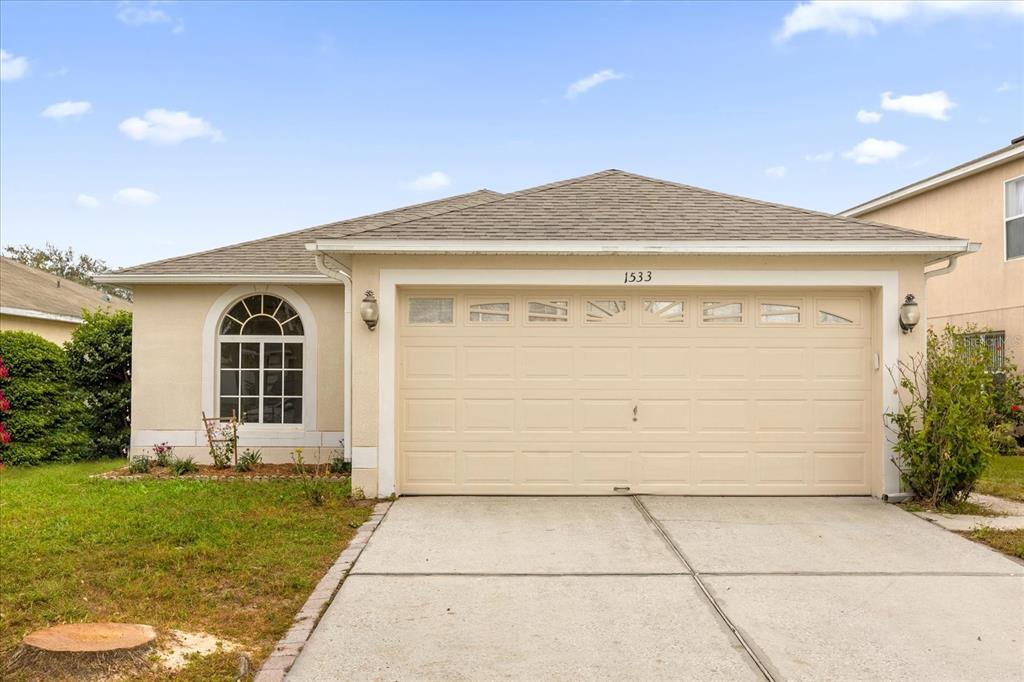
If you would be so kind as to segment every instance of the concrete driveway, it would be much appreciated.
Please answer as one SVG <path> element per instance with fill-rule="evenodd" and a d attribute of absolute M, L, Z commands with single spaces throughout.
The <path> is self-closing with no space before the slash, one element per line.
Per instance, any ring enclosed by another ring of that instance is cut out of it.
<path fill-rule="evenodd" d="M 1024 566 L 898 509 L 867 498 L 711 498 L 646 496 L 558 498 L 456 497 L 401 498 L 392 506 L 292 668 L 288 680 L 665 679 L 726 680 L 1024 680 Z"/>

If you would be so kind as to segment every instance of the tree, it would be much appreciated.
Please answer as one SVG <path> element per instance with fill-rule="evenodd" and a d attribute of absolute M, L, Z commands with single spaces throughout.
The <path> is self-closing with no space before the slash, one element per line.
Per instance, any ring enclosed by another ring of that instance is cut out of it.
<path fill-rule="evenodd" d="M 87 423 L 92 435 L 97 456 L 110 456 L 128 453 L 130 435 L 132 316 L 128 311 L 98 312 L 83 311 L 84 323 L 74 330 L 72 338 L 65 347 L 71 380 L 74 386 L 82 391 L 88 411 Z"/>
<path fill-rule="evenodd" d="M 111 268 L 102 260 L 83 254 L 76 255 L 71 247 L 62 250 L 48 241 L 43 249 L 26 244 L 3 247 L 7 256 L 18 262 L 103 291 L 127 300 L 131 300 L 130 290 L 115 286 L 97 283 L 94 278 L 97 274 L 109 272 Z"/>

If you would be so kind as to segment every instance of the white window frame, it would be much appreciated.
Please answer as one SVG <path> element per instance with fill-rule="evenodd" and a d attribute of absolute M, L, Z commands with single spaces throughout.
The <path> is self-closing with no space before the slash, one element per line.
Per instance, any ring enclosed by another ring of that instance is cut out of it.
<path fill-rule="evenodd" d="M 1008 252 L 1008 241 L 1007 237 L 1009 221 L 1015 219 L 1024 217 L 1024 213 L 1014 216 L 1006 216 L 1007 195 L 1010 184 L 1024 179 L 1024 174 L 1004 181 L 1002 200 L 1002 226 L 1003 248 L 1004 262 L 1016 261 L 1020 261 L 1024 260 L 1024 254 L 1010 258 Z"/>
<path fill-rule="evenodd" d="M 268 343 L 277 343 L 282 344 L 295 343 L 302 344 L 303 366 L 297 370 L 303 372 L 303 389 L 305 389 L 306 353 L 305 334 L 298 336 L 258 335 L 218 335 L 215 381 L 215 416 L 227 417 L 231 415 L 223 415 L 219 414 L 221 397 L 221 370 L 253 371 L 253 368 L 241 368 L 241 361 L 239 368 L 222 368 L 220 356 L 221 343 L 255 343 L 260 345 L 260 366 L 254 370 L 260 374 L 259 396 L 243 396 L 240 392 L 238 398 L 258 398 L 259 406 L 260 422 L 246 422 L 250 427 L 265 427 L 290 428 L 302 425 L 302 421 L 295 423 L 262 423 L 264 396 L 264 373 L 268 370 L 263 366 L 264 358 L 264 346 Z M 305 396 L 287 396 L 283 392 L 281 396 L 268 396 L 272 398 L 300 398 L 305 403 Z M 287 370 L 283 367 L 270 369 L 269 371 L 296 371 L 295 369 Z M 283 373 L 282 375 L 282 392 L 283 390 Z M 300 322 L 303 318 L 299 314 Z"/>

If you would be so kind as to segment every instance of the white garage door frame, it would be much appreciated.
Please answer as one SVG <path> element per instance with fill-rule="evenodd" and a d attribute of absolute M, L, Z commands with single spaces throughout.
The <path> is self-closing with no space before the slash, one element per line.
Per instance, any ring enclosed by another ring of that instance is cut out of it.
<path fill-rule="evenodd" d="M 722 286 L 823 287 L 851 286 L 881 289 L 881 329 L 882 367 L 894 366 L 899 356 L 899 331 L 898 324 L 899 276 L 897 271 L 877 270 L 860 271 L 718 270 L 656 270 L 650 283 L 623 284 L 623 268 L 593 270 L 382 269 L 379 274 L 378 373 L 378 448 L 355 448 L 354 458 L 378 466 L 378 493 L 383 497 L 396 492 L 397 462 L 396 421 L 396 363 L 398 288 L 414 286 L 570 286 L 644 288 Z M 882 447 L 883 494 L 897 494 L 900 489 L 899 473 L 892 461 L 894 452 L 886 434 L 883 420 L 878 418 Z M 897 410 L 899 404 L 891 377 L 882 370 L 880 404 L 885 412 Z"/>

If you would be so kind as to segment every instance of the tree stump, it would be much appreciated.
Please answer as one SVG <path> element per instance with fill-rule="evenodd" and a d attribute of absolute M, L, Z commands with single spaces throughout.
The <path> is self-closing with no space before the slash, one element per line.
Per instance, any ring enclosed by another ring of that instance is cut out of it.
<path fill-rule="evenodd" d="M 156 638 L 157 634 L 154 628 L 147 625 L 119 623 L 81 623 L 60 625 L 38 630 L 28 634 L 10 660 L 9 670 L 26 669 L 42 672 L 49 670 L 86 676 L 111 673 L 130 667 L 145 666 L 145 656 Z"/>

